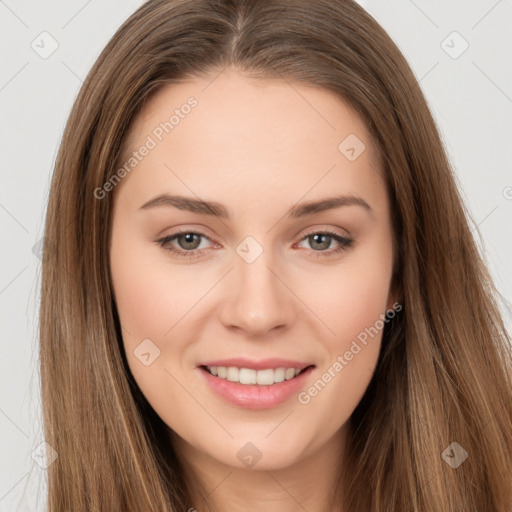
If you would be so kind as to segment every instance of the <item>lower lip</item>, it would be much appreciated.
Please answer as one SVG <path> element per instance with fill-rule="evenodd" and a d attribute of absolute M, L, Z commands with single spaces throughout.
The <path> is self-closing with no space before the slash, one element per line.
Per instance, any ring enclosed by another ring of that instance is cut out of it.
<path fill-rule="evenodd" d="M 203 368 L 199 367 L 200 371 L 204 376 L 211 389 L 224 399 L 229 403 L 238 407 L 249 409 L 265 409 L 277 406 L 288 400 L 291 396 L 297 393 L 304 385 L 310 373 L 315 369 L 313 365 L 302 373 L 292 379 L 266 386 L 256 385 L 248 385 L 230 381 L 211 375 L 208 371 Z"/>

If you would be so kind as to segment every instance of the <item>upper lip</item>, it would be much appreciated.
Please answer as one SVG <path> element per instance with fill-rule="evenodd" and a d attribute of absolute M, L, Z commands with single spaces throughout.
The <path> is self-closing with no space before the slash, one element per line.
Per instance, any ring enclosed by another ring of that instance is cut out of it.
<path fill-rule="evenodd" d="M 212 366 L 245 368 L 257 370 L 270 369 L 276 369 L 281 367 L 288 368 L 293 368 L 302 370 L 307 367 L 313 365 L 313 363 L 306 363 L 290 360 L 278 358 L 269 358 L 256 361 L 241 357 L 235 358 L 201 362 L 198 366 L 205 366 L 212 367 Z"/>

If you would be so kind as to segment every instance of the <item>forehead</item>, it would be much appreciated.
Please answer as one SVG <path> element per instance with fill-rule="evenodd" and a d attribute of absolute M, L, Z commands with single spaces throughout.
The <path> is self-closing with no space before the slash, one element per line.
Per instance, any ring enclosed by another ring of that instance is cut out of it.
<path fill-rule="evenodd" d="M 123 187 L 130 188 L 130 195 L 149 198 L 152 193 L 173 191 L 177 186 L 182 192 L 193 193 L 201 197 L 208 196 L 213 186 L 218 191 L 236 189 L 242 192 L 259 191 L 263 193 L 277 190 L 298 199 L 309 191 L 337 189 L 341 192 L 358 192 L 352 189 L 374 186 L 379 178 L 375 147 L 361 118 L 341 99 L 327 90 L 282 79 L 255 78 L 229 68 L 218 74 L 194 78 L 164 86 L 146 102 L 134 121 L 125 147 L 124 164 L 133 151 L 137 151 L 145 145 L 152 147 L 117 188 L 116 193 Z"/>

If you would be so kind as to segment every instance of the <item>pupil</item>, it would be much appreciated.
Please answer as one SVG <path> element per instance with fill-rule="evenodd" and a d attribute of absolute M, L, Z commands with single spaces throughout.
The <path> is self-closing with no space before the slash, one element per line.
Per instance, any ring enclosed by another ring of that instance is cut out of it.
<path fill-rule="evenodd" d="M 319 243 L 322 247 L 319 248 L 326 249 L 330 246 L 329 242 L 320 242 L 322 241 L 317 239 L 325 238 L 329 239 L 330 237 L 330 235 L 320 234 L 316 234 L 312 236 L 314 243 Z"/>
<path fill-rule="evenodd" d="M 197 246 L 197 242 L 194 247 L 194 237 L 197 237 L 197 235 L 193 233 L 188 233 L 180 236 L 185 239 L 184 246 L 184 248 L 191 249 L 195 249 Z M 192 247 L 187 246 L 187 244 L 192 244 Z"/>

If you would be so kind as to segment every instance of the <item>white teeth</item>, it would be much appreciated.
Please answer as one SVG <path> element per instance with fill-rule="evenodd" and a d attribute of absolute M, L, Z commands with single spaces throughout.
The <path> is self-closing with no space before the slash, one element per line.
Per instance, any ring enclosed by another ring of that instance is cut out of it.
<path fill-rule="evenodd" d="M 239 369 L 235 367 L 228 367 L 227 370 L 227 380 L 234 382 L 238 382 L 239 380 Z"/>
<path fill-rule="evenodd" d="M 253 384 L 251 385 L 257 384 L 258 372 L 255 370 L 251 369 L 241 368 L 239 371 L 239 382 L 243 384 Z"/>
<path fill-rule="evenodd" d="M 280 367 L 282 368 L 273 369 L 257 370 L 245 368 L 213 366 L 211 367 L 207 367 L 211 374 L 220 378 L 226 379 L 230 381 L 248 385 L 262 385 L 266 386 L 292 379 L 300 373 L 300 369 Z"/>
<path fill-rule="evenodd" d="M 279 383 L 279 382 L 283 382 L 285 379 L 285 377 L 286 369 L 281 367 L 281 368 L 276 369 L 274 372 L 274 382 Z"/>
<path fill-rule="evenodd" d="M 288 380 L 294 377 L 295 375 L 295 369 L 293 368 L 287 368 L 285 372 L 285 379 Z"/>
<path fill-rule="evenodd" d="M 271 385 L 275 383 L 275 370 L 271 369 L 266 369 L 264 370 L 254 371 L 256 378 L 256 383 L 259 385 Z M 243 381 L 239 382 L 243 383 Z"/>

